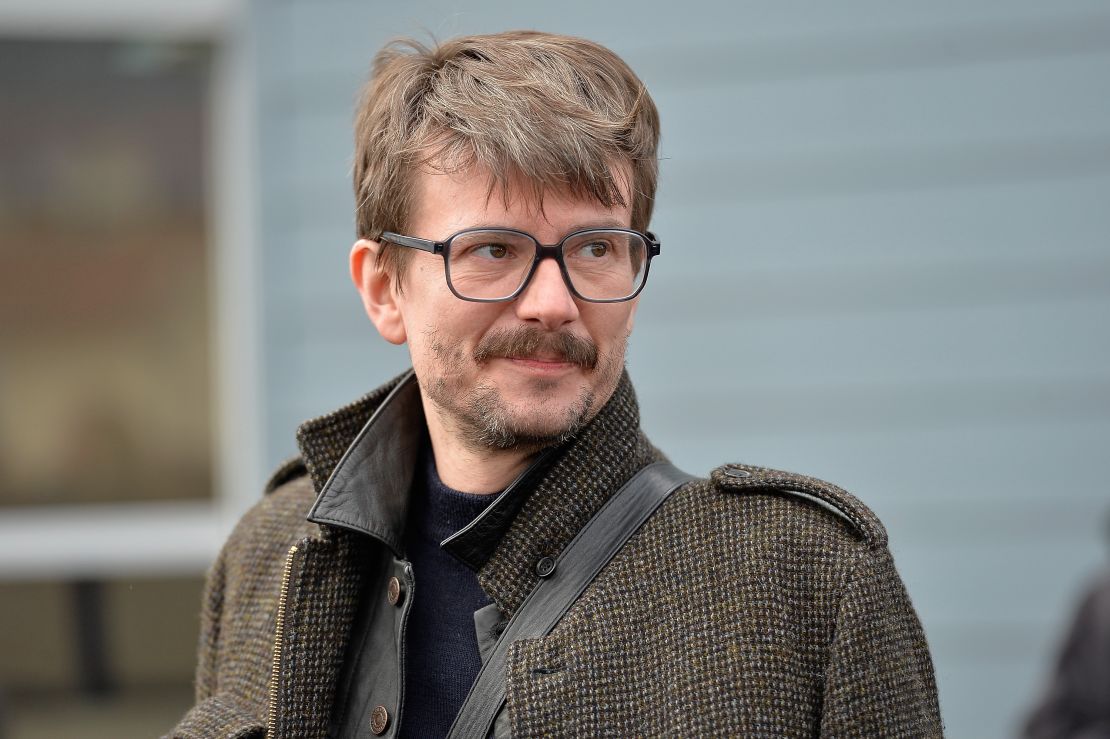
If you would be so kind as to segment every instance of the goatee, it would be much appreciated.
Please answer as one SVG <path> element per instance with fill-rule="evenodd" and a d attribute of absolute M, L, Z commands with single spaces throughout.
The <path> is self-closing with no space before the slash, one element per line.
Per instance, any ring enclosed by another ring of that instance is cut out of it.
<path fill-rule="evenodd" d="M 597 412 L 597 398 L 593 383 L 583 387 L 573 402 L 558 410 L 546 409 L 547 401 L 556 400 L 557 381 L 538 378 L 532 381 L 535 403 L 522 414 L 511 409 L 497 387 L 489 382 L 481 382 L 465 391 L 452 387 L 452 379 L 462 376 L 466 364 L 460 348 L 446 346 L 432 338 L 431 347 L 440 361 L 439 373 L 424 389 L 447 424 L 453 425 L 465 444 L 476 450 L 520 450 L 529 452 L 564 443 L 581 431 Z M 592 340 L 567 332 L 547 332 L 531 326 L 493 331 L 483 338 L 471 354 L 470 360 L 480 368 L 493 359 L 538 359 L 567 362 L 589 373 L 600 372 L 615 385 L 623 357 L 622 344 L 609 356 L 600 356 L 598 348 Z"/>

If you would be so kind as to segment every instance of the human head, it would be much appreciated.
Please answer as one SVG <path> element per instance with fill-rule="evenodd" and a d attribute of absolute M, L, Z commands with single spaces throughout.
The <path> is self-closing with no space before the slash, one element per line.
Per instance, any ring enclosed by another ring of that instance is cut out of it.
<path fill-rule="evenodd" d="M 489 194 L 510 197 L 510 183 L 525 183 L 531 192 L 523 194 L 542 204 L 545 192 L 559 192 L 609 205 L 623 204 L 623 191 L 631 194 L 632 229 L 648 230 L 657 180 L 658 112 L 642 83 L 622 60 L 606 47 L 580 38 L 529 31 L 511 31 L 497 34 L 461 37 L 430 47 L 408 39 L 391 42 L 377 55 L 356 116 L 354 178 L 357 238 L 377 241 L 383 231 L 406 233 L 416 194 L 416 174 L 423 168 L 450 171 L 476 170 L 489 173 Z M 410 252 L 387 244 L 378 255 L 384 269 L 400 288 Z"/>

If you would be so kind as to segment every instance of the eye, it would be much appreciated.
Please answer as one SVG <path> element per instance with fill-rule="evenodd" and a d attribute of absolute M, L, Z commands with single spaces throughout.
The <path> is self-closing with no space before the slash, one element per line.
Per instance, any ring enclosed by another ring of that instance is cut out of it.
<path fill-rule="evenodd" d="M 594 241 L 584 244 L 577 249 L 578 255 L 587 258 L 599 259 L 607 256 L 611 249 L 611 245 L 604 241 Z"/>
<path fill-rule="evenodd" d="M 501 243 L 487 243 L 473 246 L 467 249 L 467 255 L 495 260 L 501 260 L 506 258 L 512 256 L 512 250 L 509 245 Z"/>

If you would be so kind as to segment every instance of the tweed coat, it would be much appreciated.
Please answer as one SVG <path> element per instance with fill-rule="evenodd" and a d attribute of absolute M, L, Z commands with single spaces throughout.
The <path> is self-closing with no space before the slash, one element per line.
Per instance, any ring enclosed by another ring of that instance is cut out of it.
<path fill-rule="evenodd" d="M 881 523 L 864 505 L 840 488 L 808 477 L 740 464 L 724 466 L 676 491 L 603 570 L 547 637 L 514 643 L 507 658 L 506 722 L 513 736 L 941 737 L 942 733 L 934 672 L 923 631 L 895 567 Z M 195 705 L 172 732 L 172 737 L 326 737 L 367 565 L 377 550 L 370 536 L 306 520 L 306 514 L 353 441 L 396 383 L 398 379 L 348 406 L 304 425 L 297 434 L 302 456 L 277 471 L 263 499 L 240 521 L 208 575 L 203 602 Z M 640 431 L 635 395 L 625 374 L 609 403 L 521 492 L 520 509 L 478 573 L 479 583 L 504 615 L 512 616 L 538 581 L 534 566 L 541 557 L 555 557 L 622 483 L 661 455 Z M 382 734 L 395 735 L 396 720 Z"/>

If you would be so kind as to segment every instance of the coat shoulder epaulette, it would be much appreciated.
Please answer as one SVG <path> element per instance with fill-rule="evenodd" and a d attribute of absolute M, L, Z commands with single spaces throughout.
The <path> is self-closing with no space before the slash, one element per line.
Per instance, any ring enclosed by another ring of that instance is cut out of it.
<path fill-rule="evenodd" d="M 860 500 L 840 487 L 816 478 L 789 472 L 743 464 L 729 464 L 716 468 L 711 474 L 711 479 L 717 489 L 730 492 L 751 493 L 767 492 L 792 495 L 818 505 L 847 522 L 868 546 L 875 548 L 887 545 L 886 530 L 877 516 Z"/>
<path fill-rule="evenodd" d="M 268 480 L 264 488 L 264 493 L 269 494 L 286 483 L 298 478 L 307 474 L 307 468 L 302 457 L 296 456 L 285 461 L 274 471 Z"/>

